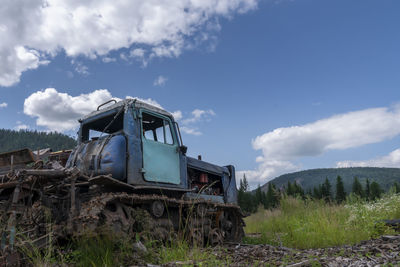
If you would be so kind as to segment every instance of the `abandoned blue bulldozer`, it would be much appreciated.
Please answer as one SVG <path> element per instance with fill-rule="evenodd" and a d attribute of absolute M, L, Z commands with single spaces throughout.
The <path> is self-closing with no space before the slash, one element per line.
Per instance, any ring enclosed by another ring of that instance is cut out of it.
<path fill-rule="evenodd" d="M 217 166 L 204 161 L 186 156 L 187 147 L 183 145 L 178 125 L 171 113 L 147 103 L 134 99 L 119 101 L 111 100 L 99 106 L 97 110 L 79 120 L 78 145 L 74 150 L 51 153 L 32 152 L 28 149 L 0 154 L 0 202 L 2 233 L 1 248 L 5 259 L 9 262 L 16 261 L 16 257 L 13 253 L 15 247 L 27 245 L 42 247 L 46 246 L 51 240 L 62 239 L 105 228 L 124 235 L 145 237 L 160 240 L 167 240 L 180 234 L 192 243 L 216 245 L 226 242 L 240 242 L 243 236 L 243 215 L 237 203 L 237 193 L 235 177 L 235 170 L 233 166 Z"/>

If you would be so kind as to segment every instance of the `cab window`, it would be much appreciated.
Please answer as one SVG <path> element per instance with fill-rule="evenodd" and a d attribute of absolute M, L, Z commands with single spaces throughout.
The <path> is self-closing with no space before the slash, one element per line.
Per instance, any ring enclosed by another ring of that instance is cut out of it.
<path fill-rule="evenodd" d="M 154 141 L 166 144 L 173 144 L 172 132 L 171 131 L 170 122 L 167 120 L 153 115 L 148 113 L 143 112 L 142 115 L 142 129 L 144 138 Z"/>

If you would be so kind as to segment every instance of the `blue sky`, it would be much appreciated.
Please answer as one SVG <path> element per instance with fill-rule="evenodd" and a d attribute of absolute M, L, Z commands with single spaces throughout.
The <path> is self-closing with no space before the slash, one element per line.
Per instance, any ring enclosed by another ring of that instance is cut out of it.
<path fill-rule="evenodd" d="M 184 132 L 184 143 L 189 147 L 188 154 L 194 156 L 202 154 L 204 160 L 220 164 L 235 164 L 240 178 L 245 172 L 254 186 L 287 172 L 312 168 L 356 166 L 398 167 L 400 163 L 399 137 L 400 133 L 400 35 L 398 30 L 400 23 L 400 1 L 391 0 L 329 0 L 259 1 L 255 0 L 151 1 L 132 1 L 128 4 L 118 1 L 80 1 L 79 5 L 69 2 L 49 0 L 45 6 L 41 0 L 28 2 L 8 0 L 0 10 L 0 40 L 7 40 L 0 43 L 0 128 L 58 130 L 73 136 L 76 130 L 76 117 L 97 107 L 97 103 L 112 97 L 124 98 L 128 96 L 149 99 L 177 115 Z"/>

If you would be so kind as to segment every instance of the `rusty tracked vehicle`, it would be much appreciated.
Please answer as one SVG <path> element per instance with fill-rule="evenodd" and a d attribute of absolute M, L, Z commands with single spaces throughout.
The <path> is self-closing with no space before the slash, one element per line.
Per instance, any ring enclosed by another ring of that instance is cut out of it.
<path fill-rule="evenodd" d="M 129 235 L 146 235 L 156 239 L 164 240 L 181 233 L 192 242 L 215 245 L 225 242 L 240 242 L 243 235 L 243 215 L 237 204 L 237 193 L 235 177 L 235 170 L 233 166 L 217 166 L 185 155 L 187 148 L 183 145 L 178 125 L 170 112 L 135 99 L 119 101 L 111 100 L 99 106 L 97 110 L 79 120 L 78 144 L 74 151 L 51 154 L 47 161 L 40 160 L 40 155 L 35 155 L 28 150 L 0 154 L 0 205 L 2 225 L 2 239 L 1 246 L 4 251 L 23 244 L 25 239 L 39 247 L 47 244 L 52 234 L 54 239 L 77 235 L 104 227 Z"/>

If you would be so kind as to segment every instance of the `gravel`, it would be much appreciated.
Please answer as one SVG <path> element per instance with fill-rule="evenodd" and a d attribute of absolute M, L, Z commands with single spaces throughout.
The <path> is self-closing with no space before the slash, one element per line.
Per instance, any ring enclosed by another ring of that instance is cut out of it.
<path fill-rule="evenodd" d="M 355 245 L 347 245 L 336 247 L 316 249 L 299 250 L 282 247 L 277 247 L 269 245 L 246 245 L 242 244 L 236 245 L 231 245 L 223 248 L 213 248 L 213 252 L 220 260 L 230 259 L 229 266 L 255 266 L 259 265 L 286 266 L 296 267 L 303 266 L 327 266 L 331 267 L 342 266 L 399 266 L 400 262 L 400 234 L 393 236 L 383 236 L 380 238 L 362 242 Z"/>

